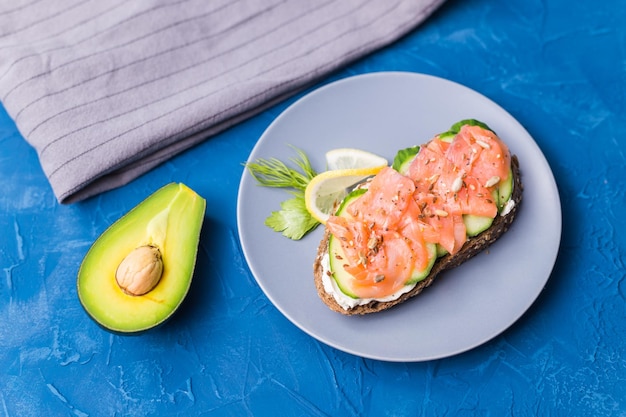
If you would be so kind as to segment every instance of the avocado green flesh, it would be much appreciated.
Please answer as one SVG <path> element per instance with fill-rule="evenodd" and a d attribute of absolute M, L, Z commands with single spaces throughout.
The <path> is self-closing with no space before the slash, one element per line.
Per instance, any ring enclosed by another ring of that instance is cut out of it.
<path fill-rule="evenodd" d="M 78 274 L 77 285 L 80 302 L 91 317 L 102 326 L 110 330 L 124 333 L 141 331 L 157 326 L 169 318 L 181 304 L 189 289 L 195 265 L 199 240 L 206 204 L 205 200 L 183 184 L 171 183 L 158 190 L 109 227 L 94 243 L 84 258 Z M 124 293 L 117 284 L 115 277 L 116 270 L 121 261 L 135 248 L 149 244 L 157 246 L 161 253 L 163 264 L 163 273 L 156 287 L 144 295 L 134 296 Z"/>

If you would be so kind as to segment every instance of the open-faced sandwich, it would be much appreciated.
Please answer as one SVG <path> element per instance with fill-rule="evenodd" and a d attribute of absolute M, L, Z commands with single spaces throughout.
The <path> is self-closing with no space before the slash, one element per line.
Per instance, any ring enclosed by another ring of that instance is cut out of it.
<path fill-rule="evenodd" d="M 455 267 L 484 250 L 508 230 L 516 215 L 522 196 L 519 162 L 500 138 L 483 123 L 473 120 L 464 120 L 452 126 L 451 130 L 436 136 L 427 144 L 399 151 L 392 167 L 384 168 L 371 179 L 348 194 L 339 205 L 335 214 L 328 218 L 314 265 L 315 284 L 321 298 L 332 310 L 349 315 L 373 313 L 390 308 L 418 294 L 432 283 L 442 271 Z"/>

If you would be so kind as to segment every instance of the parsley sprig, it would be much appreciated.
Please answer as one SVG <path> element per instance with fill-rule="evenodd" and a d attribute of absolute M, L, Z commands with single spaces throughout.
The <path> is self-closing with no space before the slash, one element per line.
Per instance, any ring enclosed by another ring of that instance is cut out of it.
<path fill-rule="evenodd" d="M 297 156 L 288 160 L 295 166 L 290 166 L 275 158 L 264 159 L 260 158 L 253 162 L 246 163 L 245 166 L 260 186 L 276 188 L 286 188 L 293 197 L 282 202 L 279 211 L 275 211 L 264 221 L 267 226 L 293 240 L 299 240 L 319 225 L 318 221 L 312 217 L 306 208 L 304 193 L 309 181 L 318 174 L 313 168 L 308 157 L 302 150 L 292 147 L 296 151 Z"/>

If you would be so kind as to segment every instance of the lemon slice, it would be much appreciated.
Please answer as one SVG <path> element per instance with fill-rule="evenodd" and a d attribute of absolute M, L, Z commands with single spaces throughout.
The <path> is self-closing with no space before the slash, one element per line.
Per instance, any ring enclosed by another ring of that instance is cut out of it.
<path fill-rule="evenodd" d="M 336 170 L 355 169 L 379 167 L 387 166 L 389 164 L 386 159 L 378 155 L 363 150 L 351 148 L 340 148 L 327 151 L 326 156 L 327 170 Z"/>
<path fill-rule="evenodd" d="M 313 217 L 321 223 L 325 224 L 337 202 L 341 201 L 347 194 L 347 190 L 356 183 L 369 177 L 376 174 L 387 165 L 380 166 L 354 169 L 338 169 L 326 171 L 314 177 L 307 186 L 305 192 L 305 200 L 306 208 Z"/>

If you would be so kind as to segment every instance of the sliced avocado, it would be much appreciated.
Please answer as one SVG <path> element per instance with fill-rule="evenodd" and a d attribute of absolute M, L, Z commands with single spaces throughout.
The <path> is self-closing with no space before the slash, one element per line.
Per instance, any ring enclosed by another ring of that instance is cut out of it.
<path fill-rule="evenodd" d="M 200 233 L 207 201 L 183 184 L 171 183 L 156 191 L 108 228 L 93 244 L 84 258 L 78 273 L 77 286 L 80 302 L 88 314 L 103 327 L 114 332 L 127 333 L 143 331 L 159 325 L 169 318 L 181 304 L 189 289 L 195 265 Z M 144 280 L 144 278 L 154 280 L 151 284 L 139 291 L 123 284 L 125 290 L 117 283 L 129 279 Z"/>

